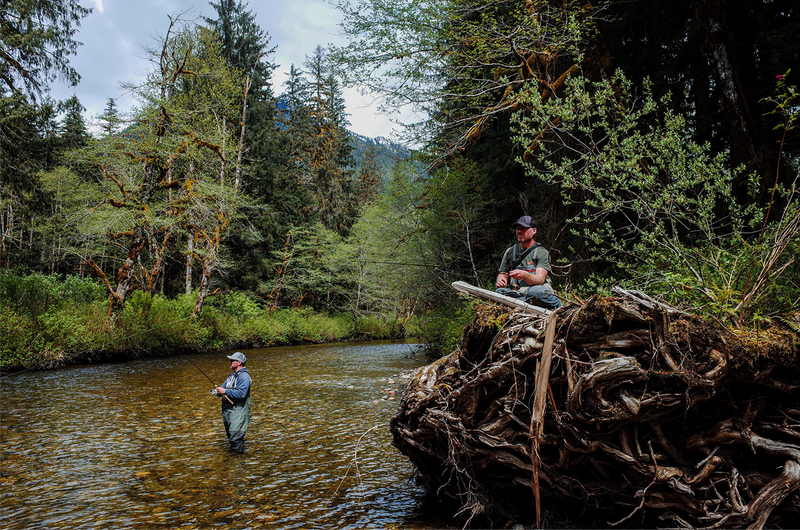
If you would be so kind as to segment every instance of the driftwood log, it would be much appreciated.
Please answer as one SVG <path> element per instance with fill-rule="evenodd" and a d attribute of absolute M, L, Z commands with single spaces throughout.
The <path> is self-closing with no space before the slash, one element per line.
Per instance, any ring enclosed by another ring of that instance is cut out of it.
<path fill-rule="evenodd" d="M 414 462 L 420 479 L 433 494 L 455 500 L 462 515 L 531 526 L 738 528 L 800 527 L 800 367 L 797 361 L 798 335 L 792 328 L 739 331 L 656 302 L 641 292 L 615 290 L 615 297 L 594 297 L 584 303 L 571 303 L 555 312 L 526 308 L 492 293 L 463 284 L 453 284 L 460 291 L 492 299 L 492 303 L 480 303 L 473 323 L 465 329 L 459 348 L 450 355 L 416 371 L 391 422 L 394 445 Z"/>

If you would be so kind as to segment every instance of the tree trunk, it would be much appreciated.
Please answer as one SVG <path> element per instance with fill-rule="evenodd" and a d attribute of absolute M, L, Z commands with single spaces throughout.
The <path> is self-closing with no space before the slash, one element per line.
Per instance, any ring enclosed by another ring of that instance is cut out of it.
<path fill-rule="evenodd" d="M 185 285 L 185 293 L 190 295 L 192 288 L 192 265 L 194 257 L 194 235 L 191 231 L 188 236 L 188 246 L 186 260 Z"/>
<path fill-rule="evenodd" d="M 726 25 L 726 10 L 731 8 L 725 3 L 709 2 L 704 4 L 704 8 L 699 8 L 695 11 L 704 25 L 709 62 L 716 71 L 718 82 L 726 100 L 720 110 L 728 116 L 730 127 L 730 146 L 731 168 L 745 163 L 747 173 L 757 171 L 762 183 L 760 192 L 765 195 L 771 186 L 773 174 L 770 165 L 770 156 L 761 136 L 759 116 L 754 115 L 752 106 L 757 105 L 757 101 L 750 101 L 742 86 L 747 86 L 746 77 L 755 74 L 740 54 L 731 53 L 736 38 Z M 746 199 L 750 198 L 749 188 L 745 185 L 740 185 L 738 191 L 741 198 Z"/>
<path fill-rule="evenodd" d="M 202 310 L 203 304 L 208 292 L 208 289 L 211 275 L 210 260 L 203 260 L 203 268 L 198 294 L 192 315 L 193 320 Z"/>
<path fill-rule="evenodd" d="M 224 186 L 224 179 L 226 167 L 225 150 L 225 141 L 227 134 L 227 129 L 226 118 L 227 117 L 223 116 L 222 121 L 222 128 L 221 132 L 222 140 L 221 145 L 222 153 L 220 167 L 220 186 Z"/>
<path fill-rule="evenodd" d="M 164 284 L 161 281 L 164 275 L 165 261 L 165 257 L 172 243 L 175 239 L 175 235 L 171 227 L 165 237 L 160 248 L 156 247 L 154 250 L 156 257 L 156 261 L 152 269 L 148 275 L 148 292 L 152 295 L 156 294 L 159 283 Z"/>
<path fill-rule="evenodd" d="M 253 77 L 255 70 L 253 70 L 247 79 L 245 84 L 242 105 L 242 109 L 240 127 L 240 133 L 235 172 L 234 190 L 238 191 L 240 184 L 241 172 L 241 168 L 244 149 L 246 117 L 249 90 L 251 86 Z"/>
<path fill-rule="evenodd" d="M 512 308 L 519 309 L 526 313 L 530 313 L 545 316 L 549 315 L 553 311 L 536 306 L 527 303 L 519 299 L 502 295 L 495 292 L 473 286 L 464 282 L 457 281 L 452 283 L 452 286 L 455 290 L 474 297 L 506 306 Z"/>
<path fill-rule="evenodd" d="M 137 227 L 130 241 L 128 254 L 118 274 L 118 282 L 116 287 L 109 297 L 109 316 L 117 316 L 123 308 L 126 297 L 131 287 L 134 273 L 135 266 L 138 261 L 139 254 L 144 246 L 143 231 L 142 227 Z"/>
<path fill-rule="evenodd" d="M 273 287 L 268 298 L 270 305 L 270 315 L 274 314 L 277 308 L 277 305 L 280 293 L 283 288 L 285 280 L 285 276 L 288 268 L 288 264 L 291 257 L 290 247 L 291 241 L 291 230 L 288 230 L 286 236 L 284 250 L 280 265 L 276 271 L 275 280 L 273 284 Z"/>

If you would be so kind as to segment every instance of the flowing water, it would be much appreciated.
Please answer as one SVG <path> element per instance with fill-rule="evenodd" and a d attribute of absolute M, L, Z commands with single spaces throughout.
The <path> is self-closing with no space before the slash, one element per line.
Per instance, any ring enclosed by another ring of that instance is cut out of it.
<path fill-rule="evenodd" d="M 220 385 L 230 371 L 224 354 L 203 354 L 69 368 L 55 371 L 21 373 L 0 379 L 3 403 L 0 427 L 0 529 L 124 528 L 129 529 L 188 528 L 310 528 L 339 529 L 396 528 L 418 529 L 450 526 L 422 507 L 423 491 L 413 483 L 411 465 L 392 445 L 387 423 L 396 410 L 407 373 L 425 362 L 415 345 L 384 342 L 245 350 L 253 383 L 251 394 L 252 421 L 246 435 L 246 455 L 230 453 L 225 440 L 218 400 L 208 392 L 212 386 L 191 361 Z"/>

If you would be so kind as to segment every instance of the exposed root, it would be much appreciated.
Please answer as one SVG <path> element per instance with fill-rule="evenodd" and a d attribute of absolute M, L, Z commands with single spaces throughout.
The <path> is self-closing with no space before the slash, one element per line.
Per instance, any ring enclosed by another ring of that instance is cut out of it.
<path fill-rule="evenodd" d="M 391 423 L 395 445 L 413 461 L 430 491 L 458 500 L 466 516 L 492 515 L 532 524 L 541 516 L 536 501 L 540 496 L 543 508 L 573 503 L 588 520 L 621 526 L 663 525 L 665 520 L 680 527 L 762 528 L 768 525 L 798 526 L 800 519 L 800 397 L 796 390 L 800 376 L 796 360 L 798 337 L 792 330 L 762 330 L 759 340 L 663 305 L 641 293 L 618 291 L 615 298 L 594 297 L 584 303 L 574 303 L 556 312 L 550 351 L 546 347 L 545 315 L 520 314 L 494 304 L 484 305 L 454 353 L 416 372 Z"/>

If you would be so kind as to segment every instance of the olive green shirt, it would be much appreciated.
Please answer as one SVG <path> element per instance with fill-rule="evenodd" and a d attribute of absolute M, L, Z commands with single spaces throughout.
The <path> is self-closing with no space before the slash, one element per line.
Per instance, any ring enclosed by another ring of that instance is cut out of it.
<path fill-rule="evenodd" d="M 547 286 L 551 286 L 551 268 L 549 256 L 549 252 L 539 244 L 535 242 L 536 248 L 529 253 L 516 268 L 528 272 L 533 272 L 537 268 L 543 268 L 547 270 L 548 274 L 543 285 Z M 525 251 L 521 247 L 521 243 L 517 243 L 505 250 L 499 269 L 500 274 L 510 272 L 512 266 Z M 529 287 L 529 284 L 524 281 L 519 281 L 509 278 L 510 282 L 516 283 L 520 287 Z"/>

